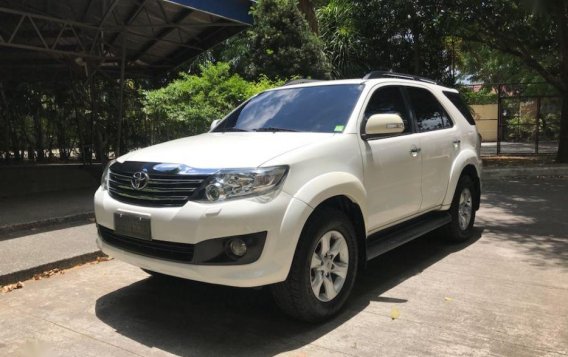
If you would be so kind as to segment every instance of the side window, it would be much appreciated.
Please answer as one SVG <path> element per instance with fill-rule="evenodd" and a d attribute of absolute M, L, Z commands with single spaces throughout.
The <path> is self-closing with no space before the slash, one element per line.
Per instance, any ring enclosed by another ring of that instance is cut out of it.
<path fill-rule="evenodd" d="M 475 125 L 475 121 L 473 116 L 468 106 L 460 95 L 459 93 L 444 91 L 444 95 L 451 101 L 471 125 Z"/>
<path fill-rule="evenodd" d="M 405 128 L 403 133 L 408 133 L 412 132 L 411 125 L 409 118 L 408 111 L 403 97 L 399 87 L 393 86 L 388 86 L 380 88 L 374 92 L 365 110 L 365 119 L 369 118 L 371 115 L 380 114 L 398 114 L 403 120 Z"/>
<path fill-rule="evenodd" d="M 431 92 L 425 89 L 412 87 L 407 87 L 407 91 L 415 113 L 417 127 L 419 132 L 424 132 L 443 129 L 452 127 L 453 124 L 450 118 L 436 98 Z"/>

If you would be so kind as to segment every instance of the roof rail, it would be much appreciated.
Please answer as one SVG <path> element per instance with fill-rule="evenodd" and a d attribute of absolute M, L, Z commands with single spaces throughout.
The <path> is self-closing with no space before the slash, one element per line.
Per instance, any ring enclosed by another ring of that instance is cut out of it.
<path fill-rule="evenodd" d="M 284 86 L 287 86 L 300 84 L 316 82 L 320 82 L 324 80 L 314 79 L 294 79 L 296 80 L 291 80 L 285 83 Z"/>
<path fill-rule="evenodd" d="M 368 79 L 385 78 L 396 78 L 414 80 L 426 82 L 434 84 L 438 84 L 433 80 L 428 78 L 407 74 L 393 72 L 387 71 L 372 71 L 362 78 L 366 80 Z"/>

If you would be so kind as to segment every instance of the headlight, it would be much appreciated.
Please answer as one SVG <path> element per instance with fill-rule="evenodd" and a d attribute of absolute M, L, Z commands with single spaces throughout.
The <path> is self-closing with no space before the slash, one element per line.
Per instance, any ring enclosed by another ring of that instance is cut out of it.
<path fill-rule="evenodd" d="M 116 160 L 112 160 L 108 162 L 103 172 L 101 179 L 101 186 L 103 190 L 107 190 L 108 188 L 109 175 L 110 171 L 109 169 L 110 167 Z"/>
<path fill-rule="evenodd" d="M 218 202 L 230 199 L 265 194 L 277 189 L 281 185 L 284 180 L 288 170 L 288 166 L 276 166 L 274 167 L 247 169 L 237 169 L 221 170 L 212 176 L 205 185 L 201 199 L 201 201 L 210 202 Z"/>

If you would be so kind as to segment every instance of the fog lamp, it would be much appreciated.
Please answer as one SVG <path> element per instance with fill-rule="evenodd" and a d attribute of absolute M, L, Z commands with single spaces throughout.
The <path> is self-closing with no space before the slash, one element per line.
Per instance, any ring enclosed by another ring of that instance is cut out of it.
<path fill-rule="evenodd" d="M 233 238 L 229 243 L 229 248 L 231 253 L 237 257 L 241 257 L 245 255 L 247 252 L 247 246 L 245 242 L 242 239 L 238 238 Z"/>

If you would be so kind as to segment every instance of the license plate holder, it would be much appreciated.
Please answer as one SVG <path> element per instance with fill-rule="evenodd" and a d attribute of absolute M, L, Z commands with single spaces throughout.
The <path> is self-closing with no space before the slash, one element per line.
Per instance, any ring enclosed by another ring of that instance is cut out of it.
<path fill-rule="evenodd" d="M 151 233 L 151 222 L 150 217 L 129 213 L 120 212 L 116 212 L 114 215 L 114 219 L 115 233 L 118 235 L 122 235 L 134 238 L 145 240 L 152 240 Z"/>

